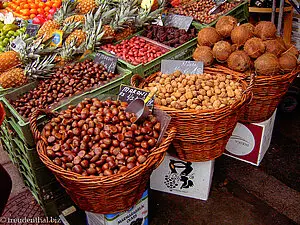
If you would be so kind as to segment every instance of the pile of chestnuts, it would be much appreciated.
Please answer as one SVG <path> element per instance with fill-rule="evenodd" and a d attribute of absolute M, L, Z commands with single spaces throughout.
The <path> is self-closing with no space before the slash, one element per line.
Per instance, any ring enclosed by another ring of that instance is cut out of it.
<path fill-rule="evenodd" d="M 84 92 L 94 87 L 98 87 L 108 82 L 112 79 L 118 75 L 111 73 L 107 72 L 103 65 L 94 62 L 90 60 L 86 60 L 83 62 L 78 62 L 74 64 L 61 68 L 57 69 L 56 73 L 49 79 L 45 79 L 41 80 L 35 88 L 19 97 L 16 101 L 11 101 L 11 103 L 21 115 L 26 118 L 29 118 L 34 110 L 37 108 L 49 108 L 51 105 L 59 103 L 62 99 L 73 96 Z"/>
<path fill-rule="evenodd" d="M 84 100 L 76 106 L 69 106 L 67 110 L 63 111 L 56 117 L 46 124 L 42 132 L 48 143 L 46 155 L 57 165 L 68 171 L 72 171 L 85 176 L 108 176 L 125 172 L 145 162 L 151 151 L 157 143 L 161 129 L 161 124 L 154 115 L 147 116 L 147 119 L 139 123 L 134 123 L 136 117 L 134 113 L 124 112 L 128 104 L 124 102 L 108 100 L 102 101 L 94 98 Z"/>

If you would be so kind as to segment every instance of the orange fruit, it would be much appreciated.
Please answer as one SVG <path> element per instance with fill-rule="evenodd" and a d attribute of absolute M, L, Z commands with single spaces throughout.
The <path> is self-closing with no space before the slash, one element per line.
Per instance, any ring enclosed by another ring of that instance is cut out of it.
<path fill-rule="evenodd" d="M 52 7 L 59 8 L 60 8 L 61 4 L 60 2 L 56 2 L 54 3 L 53 3 Z"/>
<path fill-rule="evenodd" d="M 38 6 L 40 7 L 38 8 L 44 8 L 45 7 L 45 3 L 43 2 L 39 2 Z"/>
<path fill-rule="evenodd" d="M 23 9 L 29 9 L 30 8 L 29 4 L 24 4 L 23 7 Z"/>
<path fill-rule="evenodd" d="M 20 13 L 25 16 L 29 16 L 30 14 L 29 9 L 22 9 L 21 8 Z"/>
<path fill-rule="evenodd" d="M 51 7 L 53 3 L 51 1 L 47 1 L 45 4 L 46 6 Z"/>
<path fill-rule="evenodd" d="M 30 11 L 31 14 L 37 14 L 37 9 L 33 8 L 31 8 Z"/>
<path fill-rule="evenodd" d="M 36 17 L 36 14 L 30 14 L 30 18 L 32 19 Z"/>
<path fill-rule="evenodd" d="M 49 6 L 46 6 L 44 9 L 45 12 L 49 12 L 50 8 Z"/>
<path fill-rule="evenodd" d="M 42 8 L 38 8 L 37 10 L 38 14 L 44 14 L 44 9 Z"/>

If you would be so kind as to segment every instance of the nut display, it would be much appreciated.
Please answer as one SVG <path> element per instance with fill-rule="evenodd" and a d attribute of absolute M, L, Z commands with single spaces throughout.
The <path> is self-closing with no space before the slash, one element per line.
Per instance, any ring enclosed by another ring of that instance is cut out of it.
<path fill-rule="evenodd" d="M 144 64 L 151 61 L 167 52 L 169 50 L 162 47 L 149 42 L 142 38 L 137 36 L 128 40 L 124 40 L 120 43 L 115 45 L 109 44 L 103 46 L 102 49 L 108 52 L 115 54 L 119 57 L 128 62 L 134 65 Z"/>
<path fill-rule="evenodd" d="M 196 1 L 190 4 L 183 5 L 175 8 L 171 11 L 174 13 L 192 17 L 196 20 L 201 23 L 208 24 L 212 22 L 218 18 L 220 16 L 232 9 L 240 3 L 238 2 L 227 2 L 220 6 L 220 12 L 215 14 L 209 15 L 209 11 L 216 5 L 213 0 L 207 0 L 205 1 Z"/>
<path fill-rule="evenodd" d="M 187 31 L 173 27 L 168 26 L 152 25 L 148 25 L 145 29 L 143 33 L 143 37 L 144 36 L 155 41 L 162 43 L 171 47 L 178 47 L 183 44 L 187 42 L 193 38 L 197 36 L 196 29 L 194 28 L 190 29 Z"/>
<path fill-rule="evenodd" d="M 124 102 L 108 100 L 102 101 L 94 98 L 92 99 L 86 99 L 76 106 L 70 106 L 57 117 L 52 119 L 43 129 L 42 134 L 48 141 L 47 151 L 47 155 L 56 165 L 60 166 L 66 170 L 87 176 L 91 175 L 100 176 L 107 176 L 119 173 L 125 172 L 145 162 L 152 149 L 156 144 L 160 135 L 161 125 L 155 116 L 151 115 L 143 122 L 139 124 L 134 124 L 136 117 L 134 113 L 124 112 L 128 104 Z"/>
<path fill-rule="evenodd" d="M 98 87 L 106 83 L 118 75 L 111 73 L 107 72 L 103 65 L 94 62 L 90 60 L 86 60 L 83 62 L 78 62 L 73 65 L 69 65 L 63 68 L 59 68 L 54 75 L 50 79 L 46 79 L 39 81 L 37 87 L 21 96 L 17 100 L 10 102 L 22 116 L 26 118 L 30 117 L 33 111 L 37 108 L 47 108 L 53 104 L 57 103 L 64 98 L 79 94 L 92 88 L 93 87 Z"/>
<path fill-rule="evenodd" d="M 201 74 L 183 74 L 179 71 L 176 71 L 171 74 L 164 74 L 160 73 L 153 82 L 149 83 L 144 89 L 149 92 L 152 87 L 157 87 L 158 91 L 156 95 L 155 103 L 164 106 L 181 110 L 188 110 L 193 109 L 197 110 L 214 109 L 218 109 L 236 102 L 242 95 L 242 89 L 240 83 L 234 80 L 232 76 L 222 74 L 212 75 L 207 73 Z"/>

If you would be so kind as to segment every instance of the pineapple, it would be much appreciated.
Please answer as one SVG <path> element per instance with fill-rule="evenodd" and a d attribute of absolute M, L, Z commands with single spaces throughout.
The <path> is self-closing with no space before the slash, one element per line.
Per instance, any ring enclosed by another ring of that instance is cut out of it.
<path fill-rule="evenodd" d="M 78 0 L 77 3 L 76 9 L 77 9 L 80 14 L 86 14 L 94 10 L 97 6 L 96 1 L 94 0 Z"/>
<path fill-rule="evenodd" d="M 60 29 L 61 26 L 66 17 L 67 17 L 74 13 L 74 12 L 76 5 L 75 3 L 72 3 L 72 1 L 66 0 L 64 0 L 60 9 L 54 14 L 54 18 L 51 20 L 46 21 L 39 30 L 38 33 L 38 37 L 43 37 L 43 40 L 47 40 L 51 38 L 51 35 L 54 30 L 56 30 Z"/>
<path fill-rule="evenodd" d="M 120 40 L 132 34 L 134 31 L 133 27 L 131 26 L 134 22 L 135 18 L 137 15 L 138 5 L 138 1 L 132 0 L 127 1 L 125 0 L 120 0 L 117 10 L 114 15 L 114 17 L 111 21 L 109 25 L 108 24 L 104 25 L 104 29 L 105 33 L 103 39 L 106 40 Z M 109 15 L 106 16 L 109 17 Z"/>
<path fill-rule="evenodd" d="M 0 54 L 0 73 L 5 71 L 20 64 L 20 60 L 19 53 L 18 53 L 14 51 L 8 51 Z"/>
<path fill-rule="evenodd" d="M 86 36 L 86 32 L 80 29 L 77 29 L 75 30 L 69 35 L 65 41 L 66 45 L 70 45 L 70 44 L 72 40 L 76 40 L 76 47 L 78 47 L 85 41 L 87 34 Z"/>
<path fill-rule="evenodd" d="M 25 71 L 21 68 L 15 67 L 17 68 L 12 68 L 5 72 L 1 74 L 0 79 L 0 83 L 3 88 L 5 88 L 18 87 L 23 85 L 27 82 L 27 78 L 25 74 Z"/>
<path fill-rule="evenodd" d="M 31 78 L 46 77 L 45 73 L 46 74 L 47 74 L 51 71 L 54 66 L 55 65 L 51 63 L 54 61 L 55 56 L 46 56 L 41 61 L 41 58 L 37 58 L 36 60 L 26 65 L 24 69 L 19 67 L 12 68 L 5 72 L 0 75 L 0 85 L 4 88 L 18 87 L 24 85 L 27 81 L 27 80 Z"/>
<path fill-rule="evenodd" d="M 68 23 L 75 22 L 85 23 L 85 19 L 84 15 L 72 15 L 74 16 L 67 17 L 64 21 L 64 25 Z"/>

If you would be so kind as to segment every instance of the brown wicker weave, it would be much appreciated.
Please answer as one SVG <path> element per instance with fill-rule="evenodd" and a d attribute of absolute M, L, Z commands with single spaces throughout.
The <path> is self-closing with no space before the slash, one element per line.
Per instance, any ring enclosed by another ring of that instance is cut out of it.
<path fill-rule="evenodd" d="M 226 145 L 237 123 L 237 121 L 240 115 L 241 109 L 251 98 L 251 89 L 252 83 L 249 87 L 246 82 L 240 79 L 242 74 L 223 68 L 208 68 L 203 71 L 212 74 L 229 74 L 241 82 L 244 92 L 242 98 L 230 106 L 223 107 L 217 110 L 204 110 L 200 111 L 194 110 L 179 110 L 163 106 L 155 105 L 159 108 L 165 111 L 172 117 L 170 125 L 177 128 L 177 133 L 173 143 L 179 158 L 183 160 L 196 162 L 212 160 L 223 154 Z M 137 75 L 134 75 L 131 80 L 131 84 L 140 88 L 142 88 L 148 83 L 154 80 L 158 73 L 156 73 L 144 79 Z M 136 85 L 139 80 L 140 84 Z"/>
<path fill-rule="evenodd" d="M 299 72 L 299 67 L 290 73 L 282 75 L 264 76 L 258 76 L 260 75 L 255 76 L 255 83 L 252 89 L 253 97 L 250 104 L 246 105 L 242 111 L 239 121 L 246 123 L 256 123 L 264 121 L 271 117 L 278 106 L 282 98 L 286 93 L 290 85 L 296 77 Z"/>
<path fill-rule="evenodd" d="M 159 147 L 153 149 L 146 162 L 126 172 L 105 177 L 93 176 L 83 176 L 73 172 L 67 171 L 53 163 L 46 154 L 46 149 L 47 143 L 45 139 L 37 129 L 37 118 L 40 114 L 45 113 L 49 116 L 51 113 L 41 110 L 37 110 L 30 119 L 31 129 L 37 141 L 37 150 L 40 158 L 45 165 L 53 172 L 57 179 L 67 192 L 75 203 L 83 210 L 96 213 L 105 214 L 125 211 L 129 209 L 139 200 L 146 189 L 152 172 L 156 167 L 160 165 L 169 146 L 175 136 L 176 130 L 175 128 L 171 128 L 167 137 L 161 143 Z"/>

